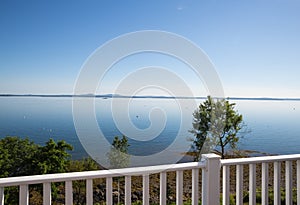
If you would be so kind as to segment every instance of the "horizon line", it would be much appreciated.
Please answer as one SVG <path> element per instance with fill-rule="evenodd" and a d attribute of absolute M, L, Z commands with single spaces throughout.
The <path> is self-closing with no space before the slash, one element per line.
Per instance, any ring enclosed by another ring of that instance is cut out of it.
<path fill-rule="evenodd" d="M 129 96 L 131 95 L 111 94 L 0 94 L 0 97 L 85 97 L 106 98 L 151 98 L 172 99 L 205 99 L 208 97 L 202 96 L 174 96 L 154 95 L 137 95 Z M 296 101 L 300 101 L 300 98 L 294 97 L 242 97 L 237 97 L 233 96 L 229 97 L 230 96 L 226 97 L 225 96 L 224 99 L 233 100 L 283 100 Z M 223 97 L 214 97 L 217 98 L 222 99 Z"/>

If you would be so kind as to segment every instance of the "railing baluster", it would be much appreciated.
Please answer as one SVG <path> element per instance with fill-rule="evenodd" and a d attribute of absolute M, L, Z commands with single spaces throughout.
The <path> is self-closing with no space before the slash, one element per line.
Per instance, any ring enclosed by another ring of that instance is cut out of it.
<path fill-rule="evenodd" d="M 268 195 L 269 193 L 268 194 L 269 189 L 268 191 L 269 178 L 268 167 L 268 163 L 262 163 L 262 205 L 266 205 L 270 204 L 268 202 Z"/>
<path fill-rule="evenodd" d="M 183 172 L 181 169 L 180 171 L 176 171 L 176 204 L 178 205 L 182 205 L 183 203 Z"/>
<path fill-rule="evenodd" d="M 86 204 L 89 205 L 93 205 L 93 179 L 87 179 L 86 182 Z"/>
<path fill-rule="evenodd" d="M 149 175 L 147 174 L 145 175 L 143 175 L 143 205 L 149 205 Z"/>
<path fill-rule="evenodd" d="M 4 205 L 4 187 L 0 187 L 0 205 Z"/>
<path fill-rule="evenodd" d="M 192 205 L 198 205 L 199 203 L 199 194 L 198 196 L 199 188 L 199 184 L 198 186 L 199 180 L 199 169 L 192 169 Z"/>
<path fill-rule="evenodd" d="M 230 179 L 229 166 L 223 166 L 223 205 L 229 205 L 229 181 Z"/>
<path fill-rule="evenodd" d="M 47 182 L 43 183 L 43 205 L 51 205 L 51 184 L 50 182 Z"/>
<path fill-rule="evenodd" d="M 106 205 L 112 205 L 112 177 L 107 177 L 106 180 Z"/>
<path fill-rule="evenodd" d="M 274 188 L 273 186 L 274 194 L 274 205 L 280 205 L 281 203 L 281 190 L 280 190 L 281 185 L 280 181 L 281 183 L 281 162 L 274 162 Z"/>
<path fill-rule="evenodd" d="M 28 205 L 29 203 L 29 198 L 28 185 L 26 184 L 24 185 L 20 185 L 19 196 L 19 205 Z"/>
<path fill-rule="evenodd" d="M 65 201 L 66 205 L 72 205 L 73 203 L 73 192 L 72 185 L 72 181 L 66 181 L 65 184 Z"/>
<path fill-rule="evenodd" d="M 201 205 L 202 204 L 206 205 L 204 204 L 208 201 L 207 197 L 208 199 L 208 193 L 207 195 L 208 190 L 207 189 L 208 179 L 207 175 L 206 168 L 202 168 L 202 188 L 201 186 L 202 190 L 202 194 L 201 203 L 202 201 Z"/>
<path fill-rule="evenodd" d="M 249 204 L 256 204 L 256 167 L 258 163 L 261 163 L 262 170 L 261 174 L 262 180 L 261 184 L 262 190 L 262 204 L 268 204 L 269 180 L 269 163 L 274 163 L 274 204 L 277 205 L 281 204 L 281 162 L 285 160 L 285 184 L 286 204 L 292 204 L 293 192 L 293 174 L 297 177 L 297 191 L 297 204 L 300 205 L 300 154 L 294 155 L 233 159 L 220 160 L 220 157 L 213 154 L 202 155 L 203 161 L 198 163 L 176 164 L 170 167 L 165 165 L 146 167 L 120 169 L 118 174 L 105 170 L 77 173 L 70 173 L 20 177 L 4 178 L 0 178 L 0 205 L 4 205 L 4 187 L 19 186 L 19 204 L 24 205 L 29 205 L 29 184 L 43 184 L 43 205 L 51 205 L 51 182 L 61 182 L 65 181 L 65 204 L 69 205 L 73 204 L 73 198 L 72 181 L 86 179 L 86 204 L 93 204 L 93 178 L 106 178 L 106 205 L 113 205 L 112 185 L 113 183 L 113 177 L 121 177 L 125 175 L 125 205 L 131 205 L 131 176 L 136 175 L 143 176 L 143 205 L 149 205 L 149 201 L 150 197 L 149 192 L 149 175 L 160 172 L 160 204 L 165 205 L 167 200 L 167 171 L 176 171 L 176 204 L 182 204 L 183 198 L 183 170 L 192 170 L 192 205 L 196 205 L 201 201 L 202 205 L 215 205 L 220 203 L 220 169 L 223 165 L 223 204 L 229 204 L 228 198 L 230 194 L 230 166 L 236 166 L 236 205 L 243 205 L 243 185 L 244 181 L 243 176 L 243 166 L 249 165 Z M 202 169 L 202 199 L 199 199 L 199 169 Z M 297 172 L 293 173 L 294 163 L 295 160 L 297 163 Z"/>
<path fill-rule="evenodd" d="M 256 204 L 256 164 L 250 164 L 249 167 L 249 204 L 254 205 Z"/>
<path fill-rule="evenodd" d="M 243 165 L 236 165 L 236 204 L 239 205 L 243 205 Z"/>
<path fill-rule="evenodd" d="M 297 160 L 297 205 L 300 205 L 300 160 Z"/>
<path fill-rule="evenodd" d="M 286 205 L 288 205 L 292 204 L 292 165 L 291 161 L 285 161 L 285 183 L 286 199 Z"/>
<path fill-rule="evenodd" d="M 131 176 L 126 175 L 125 178 L 125 205 L 131 205 Z"/>
<path fill-rule="evenodd" d="M 160 175 L 160 205 L 166 205 L 166 181 L 167 183 L 166 176 L 166 172 L 161 172 Z"/>

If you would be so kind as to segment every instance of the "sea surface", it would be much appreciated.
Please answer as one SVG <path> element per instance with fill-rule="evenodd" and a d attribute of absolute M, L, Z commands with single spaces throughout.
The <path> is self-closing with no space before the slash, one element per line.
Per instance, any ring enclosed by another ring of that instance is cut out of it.
<path fill-rule="evenodd" d="M 159 160 L 165 163 L 171 161 L 174 156 L 178 157 L 190 147 L 191 143 L 188 139 L 194 137 L 189 131 L 192 127 L 193 113 L 199 103 L 203 101 L 199 99 L 181 99 L 139 98 L 135 99 L 113 98 L 93 98 L 93 115 L 91 119 L 95 119 L 98 131 L 95 135 L 102 133 L 104 141 L 111 143 L 114 137 L 125 135 L 129 138 L 129 153 L 134 156 L 154 156 L 158 153 L 162 153 Z M 27 137 L 37 143 L 42 145 L 51 138 L 55 140 L 64 140 L 73 145 L 72 158 L 77 159 L 88 157 L 93 144 L 98 146 L 96 150 L 101 150 L 101 143 L 97 144 L 98 138 L 94 136 L 89 138 L 89 132 L 80 132 L 85 129 L 89 130 L 94 123 L 88 121 L 90 113 L 83 107 L 73 119 L 72 97 L 0 97 L 0 138 L 11 136 Z M 300 100 L 270 100 L 240 99 L 229 101 L 236 104 L 235 107 L 238 112 L 243 115 L 245 126 L 239 146 L 240 149 L 257 151 L 262 153 L 275 154 L 289 154 L 300 153 Z M 81 124 L 74 126 L 74 119 Z M 89 98 L 81 98 L 83 103 Z M 88 133 L 84 137 L 82 133 Z"/>

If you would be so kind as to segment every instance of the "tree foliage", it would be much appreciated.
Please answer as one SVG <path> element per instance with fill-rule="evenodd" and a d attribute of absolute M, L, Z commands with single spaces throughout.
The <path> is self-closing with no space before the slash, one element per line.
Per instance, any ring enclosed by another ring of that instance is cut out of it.
<path fill-rule="evenodd" d="M 124 168 L 129 166 L 130 162 L 130 157 L 128 154 L 128 149 L 129 145 L 126 136 L 123 136 L 120 140 L 118 136 L 116 136 L 113 141 L 111 149 L 107 154 L 108 159 L 110 166 L 110 168 Z"/>
<path fill-rule="evenodd" d="M 74 148 L 69 144 L 62 140 L 63 141 L 58 141 L 57 143 L 52 139 L 50 139 L 46 144 L 45 146 L 40 146 L 38 150 L 38 156 L 36 156 L 33 162 L 36 167 L 36 169 L 38 173 L 36 174 L 41 174 L 60 173 L 65 172 L 69 162 L 70 154 L 66 151 L 70 151 Z"/>
<path fill-rule="evenodd" d="M 18 137 L 6 137 L 0 140 L 0 176 L 3 177 L 21 176 L 28 175 L 39 174 L 58 173 L 65 172 L 68 164 L 70 156 L 68 152 L 73 149 L 71 145 L 62 140 L 57 142 L 51 139 L 47 142 L 45 146 L 41 146 L 36 144 L 28 139 L 22 139 Z"/>
<path fill-rule="evenodd" d="M 51 139 L 47 142 L 45 146 L 38 145 L 28 139 L 24 139 L 17 137 L 12 137 L 8 136 L 0 140 L 0 177 L 7 177 L 24 176 L 42 174 L 58 173 L 67 171 L 67 168 L 69 164 L 70 158 L 68 151 L 73 149 L 71 145 L 62 140 L 57 142 Z M 18 204 L 18 191 L 17 187 L 7 187 L 5 190 L 5 204 Z M 30 193 L 41 193 L 42 189 L 40 185 L 30 186 Z M 54 199 L 58 190 L 56 186 L 52 184 L 52 192 Z"/>
<path fill-rule="evenodd" d="M 192 147 L 196 154 L 194 158 L 195 162 L 199 160 L 201 153 L 206 153 L 216 146 L 220 148 L 220 152 L 223 159 L 225 156 L 225 148 L 230 147 L 233 149 L 235 149 L 240 138 L 237 134 L 242 129 L 243 125 L 243 121 L 242 116 L 234 108 L 235 104 L 228 101 L 224 99 L 219 99 L 215 100 L 209 96 L 208 96 L 207 100 L 200 104 L 198 109 L 193 113 L 194 120 L 193 121 L 193 129 L 189 131 L 195 136 L 193 142 Z"/>
<path fill-rule="evenodd" d="M 39 146 L 35 144 L 27 139 L 21 139 L 17 137 L 7 137 L 0 140 L 0 177 L 9 177 L 27 175 L 32 174 L 33 168 L 34 167 L 32 162 L 34 158 L 37 154 Z"/>

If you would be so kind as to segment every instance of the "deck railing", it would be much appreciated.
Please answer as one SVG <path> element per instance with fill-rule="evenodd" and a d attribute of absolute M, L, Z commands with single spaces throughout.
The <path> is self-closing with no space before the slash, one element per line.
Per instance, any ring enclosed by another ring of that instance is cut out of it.
<path fill-rule="evenodd" d="M 281 198 L 282 190 L 285 194 L 285 204 L 288 205 L 296 204 L 292 201 L 293 191 L 296 191 L 297 205 L 300 205 L 300 154 L 295 154 L 293 155 L 284 155 L 260 157 L 230 159 L 221 160 L 222 170 L 223 174 L 222 175 L 223 205 L 229 204 L 230 186 L 230 173 L 232 173 L 230 167 L 235 168 L 236 182 L 236 187 L 235 192 L 237 205 L 243 205 L 243 195 L 245 190 L 243 184 L 247 179 L 249 184 L 248 188 L 249 198 L 249 204 L 256 204 L 256 199 L 257 187 L 261 185 L 261 204 L 265 205 L 269 204 L 269 194 L 270 190 L 274 194 L 273 201 L 273 205 L 278 205 L 282 204 Z M 245 179 L 244 172 L 248 171 L 249 177 Z M 261 177 L 261 183 L 257 184 L 257 177 Z M 245 170 L 245 166 L 249 167 L 250 170 Z M 273 170 L 268 169 L 272 165 Z M 285 169 L 281 166 L 283 164 L 285 165 Z M 269 186 L 272 180 L 273 185 Z M 261 170 L 256 170 L 258 166 Z M 294 169 L 297 173 L 292 173 Z M 283 186 L 282 182 L 284 182 L 286 186 Z M 269 176 L 271 172 L 273 176 Z M 284 178 L 280 175 L 284 174 Z"/>
<path fill-rule="evenodd" d="M 65 182 L 65 204 L 69 205 L 73 203 L 73 194 L 72 181 L 79 180 L 86 180 L 86 204 L 93 204 L 93 179 L 106 178 L 106 204 L 109 205 L 113 204 L 113 178 L 121 176 L 125 178 L 125 195 L 124 204 L 131 205 L 131 176 L 142 176 L 143 180 L 143 204 L 148 205 L 150 197 L 149 190 L 149 175 L 159 173 L 160 177 L 160 204 L 165 205 L 167 201 L 167 172 L 176 172 L 176 204 L 183 204 L 183 171 L 192 169 L 191 204 L 196 205 L 200 200 L 202 205 L 215 205 L 220 204 L 220 192 L 223 192 L 222 203 L 225 205 L 229 204 L 229 196 L 234 191 L 230 190 L 232 178 L 230 178 L 230 173 L 236 175 L 236 190 L 234 190 L 236 197 L 235 204 L 243 204 L 243 196 L 245 191 L 249 193 L 249 204 L 256 204 L 257 181 L 256 176 L 261 177 L 262 204 L 268 204 L 270 187 L 269 183 L 270 179 L 270 171 L 269 167 L 273 165 L 273 185 L 272 189 L 274 196 L 274 204 L 281 205 L 281 174 L 285 173 L 285 204 L 292 204 L 293 185 L 293 181 L 296 181 L 297 204 L 300 205 L 300 154 L 294 155 L 288 155 L 246 158 L 220 160 L 220 156 L 213 154 L 202 155 L 202 162 L 197 162 L 132 168 L 68 173 L 5 178 L 0 179 L 0 205 L 4 205 L 4 188 L 11 186 L 19 186 L 19 205 L 29 205 L 29 191 L 28 186 L 32 184 L 43 184 L 43 205 L 51 205 L 51 183 L 56 182 Z M 246 166 L 250 168 L 248 170 L 249 178 L 244 176 Z M 249 180 L 249 185 L 246 191 L 244 184 L 245 180 Z M 293 179 L 293 167 L 296 171 L 297 179 Z M 281 166 L 284 162 L 285 167 L 285 171 L 282 171 Z M 199 171 L 201 171 L 202 179 L 199 179 Z M 220 190 L 220 185 L 221 177 L 223 182 Z M 199 180 L 202 180 L 201 187 L 199 185 Z M 256 168 L 261 166 L 261 172 Z M 199 191 L 201 191 L 201 198 L 199 198 Z M 220 172 L 221 168 L 223 169 L 221 175 Z"/>

